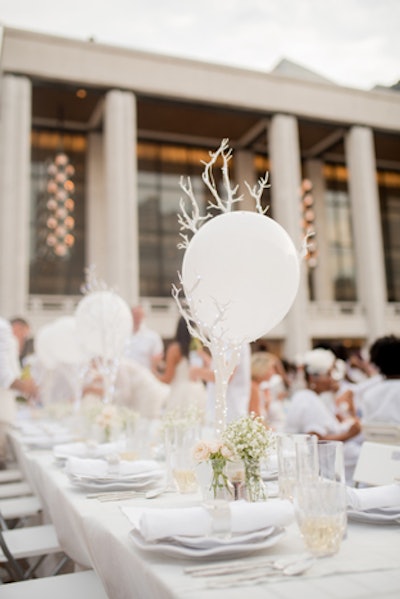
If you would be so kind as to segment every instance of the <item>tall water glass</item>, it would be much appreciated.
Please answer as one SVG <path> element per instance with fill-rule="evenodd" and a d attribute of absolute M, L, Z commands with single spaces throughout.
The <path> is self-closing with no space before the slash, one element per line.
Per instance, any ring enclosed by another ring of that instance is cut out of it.
<path fill-rule="evenodd" d="M 304 434 L 282 434 L 277 435 L 278 478 L 279 488 L 279 498 L 293 500 L 295 487 L 298 479 L 303 477 L 308 468 L 310 468 L 308 459 L 315 459 L 316 453 L 315 445 L 317 440 L 314 435 Z"/>
<path fill-rule="evenodd" d="M 319 440 L 317 444 L 318 460 L 318 474 L 320 479 L 329 480 L 337 482 L 345 485 L 344 447 L 342 441 L 324 440 Z"/>

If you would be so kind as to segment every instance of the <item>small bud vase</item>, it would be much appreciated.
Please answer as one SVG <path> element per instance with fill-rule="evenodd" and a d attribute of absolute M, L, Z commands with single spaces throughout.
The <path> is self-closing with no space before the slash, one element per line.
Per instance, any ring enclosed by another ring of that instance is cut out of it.
<path fill-rule="evenodd" d="M 210 460 L 211 465 L 212 469 L 212 478 L 210 486 L 210 491 L 212 491 L 213 499 L 221 499 L 230 500 L 234 498 L 233 486 L 225 472 L 226 463 L 226 459 L 215 458 Z"/>
<path fill-rule="evenodd" d="M 246 499 L 250 502 L 256 502 L 265 501 L 267 498 L 267 492 L 265 484 L 261 476 L 261 467 L 260 460 L 254 459 L 244 460 L 246 495 Z"/>

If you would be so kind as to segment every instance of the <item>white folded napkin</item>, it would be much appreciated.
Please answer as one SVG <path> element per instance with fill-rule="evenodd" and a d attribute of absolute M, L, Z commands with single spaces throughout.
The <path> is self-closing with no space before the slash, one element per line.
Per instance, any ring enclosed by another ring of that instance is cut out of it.
<path fill-rule="evenodd" d="M 68 433 L 60 433 L 56 435 L 50 435 L 42 433 L 43 434 L 27 435 L 23 437 L 23 442 L 27 445 L 31 447 L 44 448 L 52 448 L 55 444 L 64 443 L 70 442 L 73 438 L 72 434 Z"/>
<path fill-rule="evenodd" d="M 394 484 L 358 489 L 348 487 L 346 488 L 347 498 L 347 504 L 350 509 L 361 511 L 377 508 L 393 507 L 400 506 L 400 484 Z"/>
<path fill-rule="evenodd" d="M 53 447 L 53 453 L 55 457 L 61 458 L 65 458 L 72 456 L 84 458 L 86 457 L 97 458 L 106 456 L 124 450 L 124 442 L 103 443 L 89 442 L 73 442 L 75 443 L 58 444 Z"/>
<path fill-rule="evenodd" d="M 111 464 L 107 461 L 102 459 L 86 459 L 72 456 L 68 458 L 66 465 L 66 471 L 71 474 L 75 475 L 106 476 L 111 474 L 123 476 L 144 474 L 159 471 L 160 467 L 158 463 L 152 460 L 124 461 L 124 460 Z"/>
<path fill-rule="evenodd" d="M 124 512 L 133 524 L 137 524 L 140 532 L 146 541 L 150 541 L 175 536 L 206 536 L 212 532 L 212 517 L 206 507 L 200 506 L 184 508 L 160 509 L 154 509 L 144 510 L 137 521 L 137 513 L 134 509 L 131 516 L 128 506 L 125 506 Z M 271 526 L 284 527 L 291 523 L 294 518 L 293 505 L 288 501 L 278 501 L 251 503 L 243 501 L 232 502 L 228 504 L 231 514 L 231 533 L 236 534 L 243 534 Z"/>

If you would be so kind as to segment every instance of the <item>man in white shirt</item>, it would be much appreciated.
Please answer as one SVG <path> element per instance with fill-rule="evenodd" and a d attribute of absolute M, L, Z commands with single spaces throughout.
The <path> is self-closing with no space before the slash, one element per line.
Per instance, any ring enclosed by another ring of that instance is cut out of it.
<path fill-rule="evenodd" d="M 144 320 L 145 316 L 144 310 L 142 306 L 136 306 L 131 309 L 133 320 L 133 332 L 128 341 L 125 349 L 124 356 L 144 366 L 150 370 L 162 359 L 164 348 L 161 336 L 155 331 L 147 327 Z"/>
<path fill-rule="evenodd" d="M 36 385 L 32 379 L 21 379 L 21 371 L 19 362 L 18 341 L 14 335 L 10 323 L 6 320 L 0 317 L 0 462 L 3 462 L 6 456 L 6 430 L 8 425 L 13 419 L 15 415 L 15 394 L 23 395 L 28 398 L 35 395 L 37 391 Z"/>
<path fill-rule="evenodd" d="M 17 339 L 13 334 L 11 324 L 6 320 L 0 317 L 0 389 L 13 390 L 27 397 L 34 395 L 37 391 L 35 383 L 32 379 L 23 380 L 20 378 L 21 374 L 21 370 L 18 357 L 18 343 Z"/>

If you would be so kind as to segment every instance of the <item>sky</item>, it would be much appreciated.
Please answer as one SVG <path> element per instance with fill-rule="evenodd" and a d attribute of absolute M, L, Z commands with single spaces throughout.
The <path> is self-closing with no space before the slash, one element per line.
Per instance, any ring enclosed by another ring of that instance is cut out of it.
<path fill-rule="evenodd" d="M 62 2 L 43 0 L 0 0 L 0 22 L 4 25 L 83 40 L 93 38 L 97 42 L 266 72 L 271 71 L 281 59 L 286 58 L 323 76 L 340 85 L 362 89 L 370 89 L 377 85 L 392 85 L 400 80 L 400 0 L 106 0 L 69 0 Z"/>

